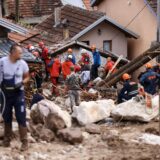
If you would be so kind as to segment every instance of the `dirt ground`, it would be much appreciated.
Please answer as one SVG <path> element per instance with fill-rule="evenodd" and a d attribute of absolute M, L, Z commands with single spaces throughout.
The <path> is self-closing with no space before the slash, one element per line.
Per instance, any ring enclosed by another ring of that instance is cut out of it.
<path fill-rule="evenodd" d="M 85 131 L 85 136 L 83 143 L 75 145 L 71 145 L 65 142 L 61 142 L 57 139 L 51 143 L 46 143 L 48 142 L 43 141 L 36 143 L 29 143 L 29 150 L 23 153 L 19 151 L 20 144 L 19 140 L 13 139 L 12 143 L 10 148 L 6 148 L 0 147 L 0 160 L 160 160 L 160 145 L 156 145 L 146 144 L 139 141 L 136 139 L 143 133 L 148 132 L 156 134 L 158 133 L 158 122 L 152 122 L 144 124 L 136 122 L 137 123 L 125 122 L 119 123 L 114 123 L 101 124 L 101 134 L 89 134 Z"/>

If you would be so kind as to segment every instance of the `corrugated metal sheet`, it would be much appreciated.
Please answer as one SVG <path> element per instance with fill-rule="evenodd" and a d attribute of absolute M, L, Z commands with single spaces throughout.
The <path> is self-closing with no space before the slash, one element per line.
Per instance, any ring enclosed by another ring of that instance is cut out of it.
<path fill-rule="evenodd" d="M 85 4 L 84 5 L 83 0 L 61 0 L 63 5 L 67 5 L 65 4 L 71 5 L 85 9 L 86 9 Z"/>
<path fill-rule="evenodd" d="M 0 26 L 2 26 L 13 31 L 17 32 L 21 34 L 27 34 L 28 32 L 29 31 L 25 28 L 15 24 L 5 19 L 1 18 L 0 19 Z"/>
<path fill-rule="evenodd" d="M 0 42 L 0 58 L 6 56 L 10 53 L 9 50 L 10 52 L 10 47 L 14 44 L 16 43 L 10 40 L 5 40 L 2 42 Z M 26 61 L 31 62 L 35 62 L 36 60 L 36 58 L 31 54 L 33 53 L 28 52 L 27 49 L 23 48 L 23 52 L 22 59 L 24 59 Z"/>

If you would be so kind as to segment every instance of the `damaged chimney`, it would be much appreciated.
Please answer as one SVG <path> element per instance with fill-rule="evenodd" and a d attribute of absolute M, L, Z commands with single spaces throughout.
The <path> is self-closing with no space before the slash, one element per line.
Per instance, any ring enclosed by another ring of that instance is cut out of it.
<path fill-rule="evenodd" d="M 62 8 L 58 7 L 56 9 L 55 7 L 54 15 L 54 19 L 55 23 L 54 27 L 56 27 L 60 24 L 61 20 L 61 9 Z"/>
<path fill-rule="evenodd" d="M 63 37 L 65 40 L 69 38 L 69 29 L 66 27 L 64 27 L 63 30 Z"/>

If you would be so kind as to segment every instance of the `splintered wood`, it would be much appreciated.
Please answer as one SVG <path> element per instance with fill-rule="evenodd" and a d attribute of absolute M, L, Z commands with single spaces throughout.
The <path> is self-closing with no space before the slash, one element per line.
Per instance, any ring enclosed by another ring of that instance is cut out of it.
<path fill-rule="evenodd" d="M 96 101 L 98 98 L 98 92 L 96 93 L 89 93 L 85 91 L 82 91 L 81 94 L 81 101 L 93 101 L 91 100 Z"/>

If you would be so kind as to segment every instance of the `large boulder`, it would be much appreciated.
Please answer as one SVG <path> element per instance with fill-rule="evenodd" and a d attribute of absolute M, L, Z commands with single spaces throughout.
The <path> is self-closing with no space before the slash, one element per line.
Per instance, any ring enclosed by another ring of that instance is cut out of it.
<path fill-rule="evenodd" d="M 137 101 L 137 98 L 134 98 L 130 100 L 125 102 L 118 105 L 117 106 L 111 113 L 114 119 L 119 120 L 119 119 L 137 121 L 148 122 L 157 116 L 158 116 L 159 110 L 159 99 L 158 95 L 153 97 L 152 96 L 151 103 L 152 101 L 152 105 L 151 107 L 147 107 L 144 99 L 140 99 L 140 101 Z"/>
<path fill-rule="evenodd" d="M 46 100 L 43 100 L 34 105 L 33 106 L 31 110 L 31 117 L 33 121 L 34 122 L 38 123 L 38 122 L 47 124 L 48 120 L 49 122 L 51 118 L 50 117 L 54 115 L 60 119 L 62 120 L 65 125 L 64 124 L 64 128 L 67 127 L 71 127 L 71 117 L 68 112 L 64 111 L 58 106 L 53 102 L 45 99 Z"/>
<path fill-rule="evenodd" d="M 115 107 L 114 102 L 113 100 L 109 99 L 110 100 L 105 100 L 91 101 L 87 102 L 83 101 L 79 106 L 74 106 L 73 111 L 72 117 L 76 118 L 80 125 L 85 125 L 99 121 L 109 117 L 111 112 Z"/>
<path fill-rule="evenodd" d="M 60 137 L 63 141 L 68 142 L 71 144 L 75 144 L 80 143 L 83 141 L 83 137 L 82 132 L 80 129 L 81 128 L 65 128 L 67 129 L 63 129 L 58 131 L 58 137 Z"/>

